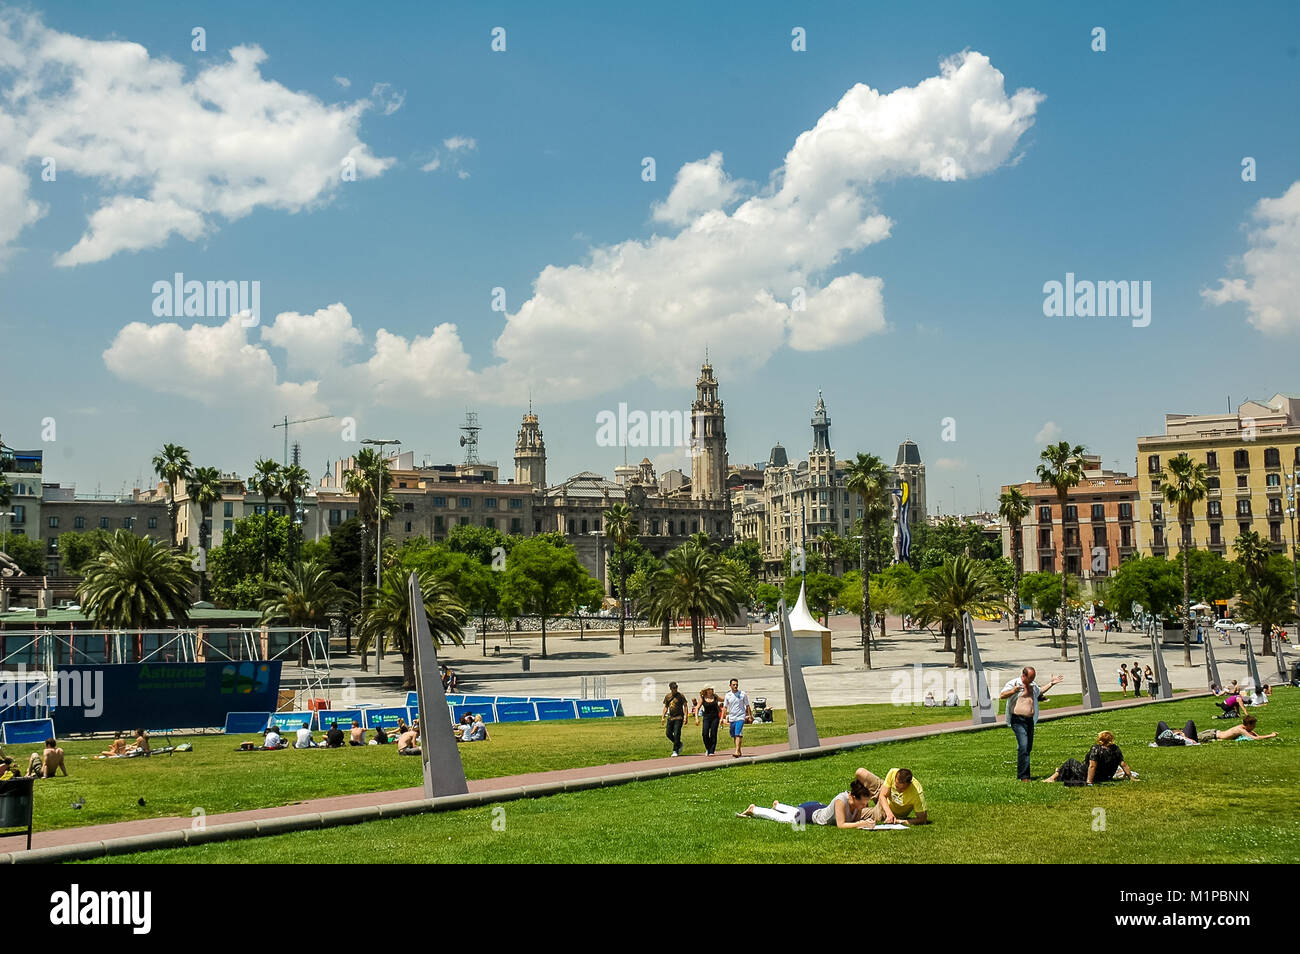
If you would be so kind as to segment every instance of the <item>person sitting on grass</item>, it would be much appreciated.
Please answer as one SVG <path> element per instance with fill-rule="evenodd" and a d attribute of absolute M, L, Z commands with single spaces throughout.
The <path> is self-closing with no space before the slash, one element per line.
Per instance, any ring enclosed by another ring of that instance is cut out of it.
<path fill-rule="evenodd" d="M 1253 706 L 1259 706 L 1267 704 L 1271 696 L 1272 690 L 1271 686 L 1266 685 L 1259 689 L 1253 689 L 1245 700 L 1248 705 Z"/>
<path fill-rule="evenodd" d="M 267 750 L 276 750 L 288 747 L 288 742 L 280 735 L 279 725 L 273 725 L 265 732 L 262 749 Z"/>
<path fill-rule="evenodd" d="M 101 753 L 101 757 L 121 757 L 125 752 L 127 745 L 122 732 L 119 730 L 114 733 L 114 738 L 109 748 Z"/>
<path fill-rule="evenodd" d="M 394 731 L 393 735 L 400 738 L 403 735 L 410 729 L 404 718 L 399 716 L 397 721 L 397 725 Z"/>
<path fill-rule="evenodd" d="M 349 739 L 349 746 L 361 746 L 365 744 L 365 732 L 358 720 L 352 720 Z"/>
<path fill-rule="evenodd" d="M 325 747 L 332 748 L 342 748 L 345 737 L 343 733 L 338 727 L 337 721 L 333 721 L 325 736 Z"/>
<path fill-rule="evenodd" d="M 64 750 L 59 746 L 54 738 L 47 738 L 44 743 L 44 748 L 41 759 L 40 777 L 48 779 L 55 777 L 57 771 L 61 771 L 64 776 L 68 776 L 64 756 Z"/>
<path fill-rule="evenodd" d="M 1041 781 L 1048 782 L 1060 781 L 1069 786 L 1088 785 L 1113 780 L 1118 770 L 1129 779 L 1138 779 L 1137 774 L 1128 767 L 1112 732 L 1102 731 L 1082 762 L 1073 758 L 1068 759 L 1050 776 Z"/>
<path fill-rule="evenodd" d="M 16 778 L 21 777 L 21 772 L 20 768 L 13 758 L 4 755 L 0 755 L 0 781 L 4 781 Z"/>
<path fill-rule="evenodd" d="M 421 750 L 417 743 L 418 739 L 417 734 L 414 729 L 408 727 L 404 733 L 398 737 L 398 754 L 404 756 L 417 756 L 421 755 Z"/>
<path fill-rule="evenodd" d="M 1241 740 L 1265 740 L 1278 737 L 1278 733 L 1274 732 L 1267 735 L 1258 734 L 1255 730 L 1257 722 L 1255 715 L 1245 715 L 1241 724 L 1226 730 L 1207 730 L 1198 736 L 1198 741 L 1202 743 L 1214 741 Z"/>
<path fill-rule="evenodd" d="M 388 744 L 390 740 L 387 733 L 381 725 L 377 725 L 374 730 L 374 737 L 369 744 L 384 745 Z"/>
<path fill-rule="evenodd" d="M 814 801 L 792 806 L 775 801 L 770 809 L 751 804 L 745 811 L 737 813 L 738 817 L 753 818 L 762 818 L 789 824 L 806 824 L 831 825 L 844 829 L 873 829 L 876 823 L 870 814 L 870 796 L 867 786 L 860 780 L 855 778 L 850 784 L 849 790 L 836 795 L 829 805 Z"/>
<path fill-rule="evenodd" d="M 472 722 L 465 728 L 459 741 L 466 742 L 487 741 L 488 734 L 481 714 L 475 714 Z"/>
<path fill-rule="evenodd" d="M 1235 718 L 1244 717 L 1246 713 L 1244 696 L 1239 691 L 1235 691 L 1225 697 L 1223 701 L 1216 703 L 1222 711 L 1221 715 L 1215 718 Z"/>
<path fill-rule="evenodd" d="M 308 721 L 304 721 L 296 733 L 296 739 L 294 743 L 294 748 L 301 749 L 305 749 L 319 747 L 319 744 L 315 741 Z"/>
<path fill-rule="evenodd" d="M 129 755 L 138 754 L 145 755 L 149 755 L 151 751 L 148 735 L 144 728 L 137 728 L 134 733 L 134 740 L 131 745 L 127 746 L 124 754 Z"/>
<path fill-rule="evenodd" d="M 928 809 L 921 784 L 915 779 L 911 770 L 906 768 L 891 768 L 883 781 L 865 768 L 858 768 L 855 774 L 856 779 L 865 785 L 875 802 L 871 816 L 874 823 L 923 825 L 928 823 Z"/>
<path fill-rule="evenodd" d="M 1212 685 L 1211 689 L 1215 697 L 1227 694 L 1230 695 L 1238 692 L 1238 684 L 1237 680 L 1232 680 L 1226 688 L 1222 688 L 1217 685 Z"/>

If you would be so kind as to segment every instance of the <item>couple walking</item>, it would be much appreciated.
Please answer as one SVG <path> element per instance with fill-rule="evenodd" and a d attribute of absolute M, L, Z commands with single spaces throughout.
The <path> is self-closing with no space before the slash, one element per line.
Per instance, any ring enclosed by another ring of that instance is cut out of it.
<path fill-rule="evenodd" d="M 696 725 L 702 728 L 702 739 L 707 757 L 715 754 L 719 727 L 724 716 L 728 724 L 731 737 L 734 741 L 733 757 L 738 758 L 742 755 L 744 725 L 753 722 L 752 705 L 747 694 L 740 690 L 738 680 L 733 678 L 727 695 L 720 700 L 710 685 L 701 690 L 700 698 L 690 706 L 690 714 L 695 717 Z M 672 757 L 680 756 L 682 747 L 682 732 L 688 714 L 686 697 L 680 693 L 676 682 L 669 682 L 670 691 L 664 700 L 661 722 L 665 727 L 667 737 L 673 745 Z"/>

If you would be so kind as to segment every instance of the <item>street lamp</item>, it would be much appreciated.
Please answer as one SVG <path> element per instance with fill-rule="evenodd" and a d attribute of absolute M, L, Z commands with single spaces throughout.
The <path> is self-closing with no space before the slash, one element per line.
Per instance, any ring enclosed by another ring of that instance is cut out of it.
<path fill-rule="evenodd" d="M 1300 547 L 1297 543 L 1296 532 L 1297 505 L 1296 494 L 1298 486 L 1297 473 L 1294 469 L 1291 473 L 1285 475 L 1287 483 L 1286 495 L 1288 505 L 1285 512 L 1289 518 L 1291 529 L 1291 543 L 1293 566 L 1293 593 L 1295 601 L 1295 611 L 1300 619 L 1300 570 L 1297 565 L 1298 556 L 1300 556 Z"/>
<path fill-rule="evenodd" d="M 376 553 L 376 600 L 382 585 L 382 479 L 385 468 L 381 467 L 376 471 L 376 516 L 377 530 Z M 382 448 L 387 445 L 400 444 L 401 440 L 393 439 L 363 439 L 361 443 L 378 447 L 381 454 L 380 462 L 383 463 L 382 454 Z M 380 674 L 380 669 L 383 656 L 383 642 L 382 638 L 377 641 L 376 650 L 376 675 Z"/>

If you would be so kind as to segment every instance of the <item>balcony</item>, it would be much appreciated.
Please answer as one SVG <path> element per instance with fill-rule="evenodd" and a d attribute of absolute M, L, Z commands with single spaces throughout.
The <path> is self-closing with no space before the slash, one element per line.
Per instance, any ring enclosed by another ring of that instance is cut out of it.
<path fill-rule="evenodd" d="M 1208 542 L 1207 546 L 1209 550 L 1217 553 L 1224 554 L 1228 548 L 1226 542 L 1221 539 L 1218 541 L 1212 541 Z"/>
<path fill-rule="evenodd" d="M 1274 496 L 1281 496 L 1283 492 L 1283 488 L 1279 483 L 1278 485 L 1266 486 L 1265 491 L 1267 495 Z"/>
<path fill-rule="evenodd" d="M 1221 497 L 1221 488 L 1216 487 L 1207 489 L 1207 497 L 1213 499 Z"/>

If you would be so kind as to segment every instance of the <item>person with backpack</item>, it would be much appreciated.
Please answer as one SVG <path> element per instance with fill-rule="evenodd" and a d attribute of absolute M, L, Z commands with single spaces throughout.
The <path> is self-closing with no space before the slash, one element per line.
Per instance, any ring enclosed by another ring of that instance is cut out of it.
<path fill-rule="evenodd" d="M 666 736 L 673 745 L 671 757 L 676 757 L 680 755 L 682 747 L 682 732 L 686 716 L 687 699 L 678 691 L 678 683 L 670 682 L 669 686 L 670 692 L 664 697 L 661 723 L 666 729 Z"/>
<path fill-rule="evenodd" d="M 1118 680 L 1121 692 L 1121 696 L 1127 695 L 1128 675 L 1127 664 L 1121 664 L 1118 674 Z"/>

